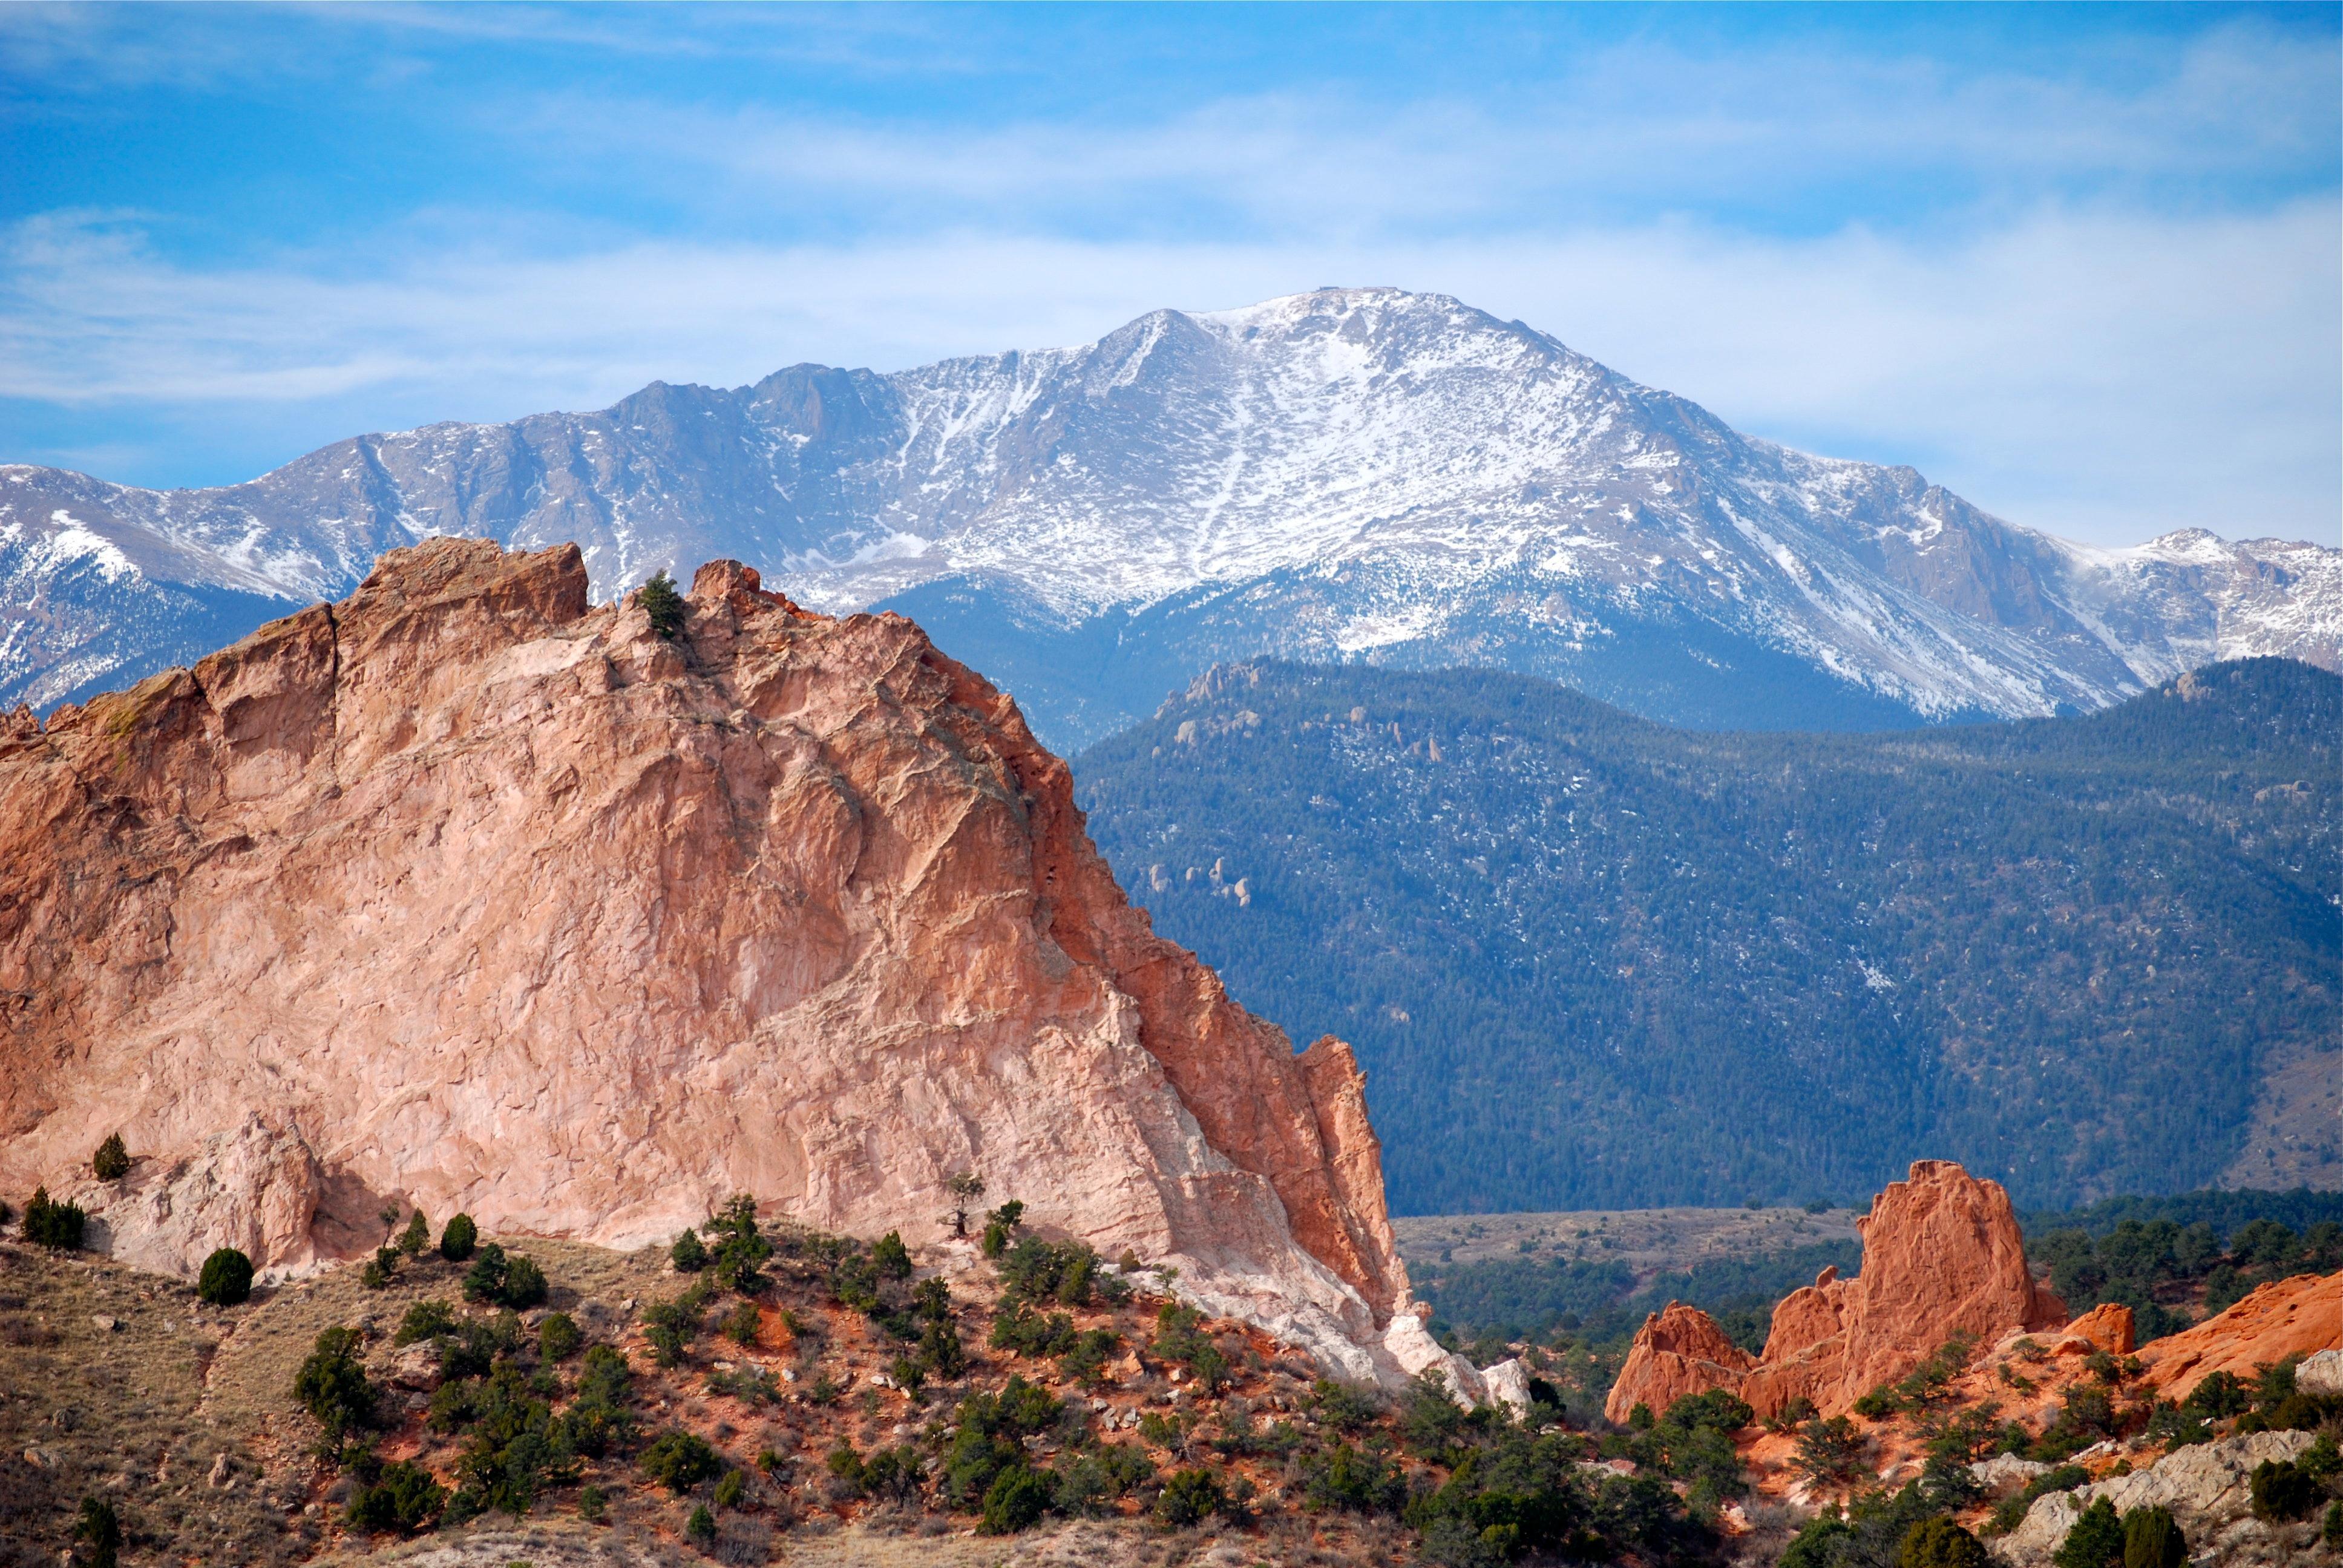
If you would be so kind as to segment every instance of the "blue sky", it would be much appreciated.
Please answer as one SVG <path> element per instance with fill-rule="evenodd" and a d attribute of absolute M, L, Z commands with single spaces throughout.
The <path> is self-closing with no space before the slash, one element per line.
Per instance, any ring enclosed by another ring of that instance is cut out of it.
<path fill-rule="evenodd" d="M 2343 490 L 2343 68 L 2337 7 L 865 8 L 49 8 L 0 7 L 0 460 L 52 462 L 145 485 L 233 482 L 351 431 L 602 405 L 653 378 L 738 385 L 799 359 L 893 368 L 954 354 L 1087 340 L 1155 306 L 1213 309 L 1332 282 L 1434 289 L 1544 329 L 1634 377 L 1692 397 L 1745 429 L 1835 455 L 1909 463 L 2013 520 L 2112 544 L 2184 526 L 2336 541 Z"/>

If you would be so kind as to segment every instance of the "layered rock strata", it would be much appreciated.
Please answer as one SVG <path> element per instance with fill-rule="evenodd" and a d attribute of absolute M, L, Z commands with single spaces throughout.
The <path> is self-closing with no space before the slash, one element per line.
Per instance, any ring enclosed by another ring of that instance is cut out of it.
<path fill-rule="evenodd" d="M 1889 1184 L 1859 1224 L 1865 1248 L 1859 1277 L 1841 1280 L 1833 1268 L 1776 1306 L 1764 1352 L 1751 1362 L 1703 1312 L 1678 1304 L 1647 1319 L 1605 1403 L 1606 1415 L 1620 1422 L 1640 1402 L 1658 1412 L 1674 1398 L 1715 1388 L 1732 1389 L 1764 1419 L 1803 1398 L 1826 1416 L 1845 1412 L 1866 1391 L 1906 1375 L 1956 1333 L 1989 1346 L 2007 1332 L 2046 1330 L 2066 1322 L 2063 1303 L 2034 1282 L 2026 1266 L 2019 1229 L 2006 1191 L 1995 1181 L 1976 1180 L 1953 1161 L 1924 1161 L 1912 1165 L 1907 1181 Z"/>
<path fill-rule="evenodd" d="M 0 728 L 0 1190 L 63 1185 L 112 1131 L 144 1159 L 123 1186 L 94 1194 L 105 1229 L 144 1263 L 184 1268 L 228 1241 L 279 1269 L 368 1246 L 386 1202 L 472 1214 L 487 1228 L 631 1245 L 666 1237 L 737 1191 L 810 1225 L 932 1240 L 946 1230 L 945 1179 L 972 1170 L 1041 1229 L 1175 1264 L 1198 1301 L 1311 1345 L 1352 1374 L 1392 1373 L 1387 1327 L 1423 1362 L 1354 1060 L 1331 1037 L 1300 1055 L 1126 901 L 1086 835 L 1063 763 L 1036 744 L 1014 704 L 900 618 L 809 614 L 731 562 L 702 568 L 672 641 L 634 605 L 592 608 L 577 548 L 511 555 L 487 542 L 439 539 L 385 556 L 350 599 L 296 614 L 198 663 L 37 720 L 21 709 Z"/>

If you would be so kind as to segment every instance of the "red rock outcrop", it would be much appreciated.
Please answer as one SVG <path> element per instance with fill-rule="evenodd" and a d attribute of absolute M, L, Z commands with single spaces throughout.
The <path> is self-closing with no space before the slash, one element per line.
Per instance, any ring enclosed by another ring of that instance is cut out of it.
<path fill-rule="evenodd" d="M 101 1217 L 151 1260 L 192 1260 L 230 1235 L 280 1267 L 361 1246 L 386 1200 L 471 1213 L 488 1228 L 630 1244 L 667 1236 L 736 1190 L 823 1228 L 938 1237 L 948 1175 L 973 1169 L 1043 1227 L 1177 1262 L 1200 1298 L 1368 1368 L 1362 1351 L 1410 1293 L 1383 1208 L 1379 1152 L 1348 1047 L 1326 1039 L 1303 1054 L 1230 1000 L 1215 976 L 1128 904 L 1087 836 L 1064 764 L 1035 743 L 1012 702 L 895 617 L 809 615 L 731 562 L 700 570 L 682 636 L 663 640 L 636 606 L 592 608 L 577 548 L 510 555 L 480 541 L 440 539 L 385 556 L 352 598 L 280 620 L 207 659 L 36 722 L 22 709 L 0 728 L 0 1188 L 60 1187 L 116 1130 L 156 1173 L 106 1194 Z M 205 1151 L 259 1117 L 278 1160 L 220 1162 Z M 202 1202 L 157 1201 L 195 1179 Z"/>
<path fill-rule="evenodd" d="M 2343 1348 L 2343 1272 L 2325 1276 L 2301 1275 L 2263 1285 L 2224 1312 L 2187 1330 L 2151 1342 L 2137 1352 L 2146 1369 L 2140 1382 L 2165 1399 L 2185 1400 L 2203 1378 L 2219 1370 L 2250 1382 L 2259 1368 L 2286 1359 Z"/>
<path fill-rule="evenodd" d="M 1641 1402 L 1659 1412 L 1668 1400 L 1708 1388 L 1732 1388 L 1764 1418 L 1803 1397 L 1825 1415 L 1840 1413 L 1872 1387 L 1905 1376 L 1956 1332 L 1987 1346 L 2010 1331 L 2040 1331 L 2066 1323 L 2064 1303 L 2035 1283 L 2026 1265 L 2021 1235 L 2006 1194 L 1997 1182 L 1975 1179 L 1952 1161 L 1924 1161 L 1913 1164 L 1907 1181 L 1890 1184 L 1858 1224 L 1865 1248 L 1859 1277 L 1842 1281 L 1832 1269 L 1777 1305 L 1765 1347 L 1755 1363 L 1736 1370 L 1726 1361 L 1672 1362 L 1654 1338 L 1662 1319 L 1648 1319 L 1604 1407 L 1614 1421 Z M 1677 1336 L 1723 1333 L 1696 1309 L 1671 1307 L 1705 1328 L 1682 1322 L 1667 1332 Z M 1662 1368 L 1678 1382 L 1689 1377 L 1696 1387 L 1657 1379 Z"/>
<path fill-rule="evenodd" d="M 1658 1415 L 1678 1398 L 1722 1387 L 1735 1387 L 1757 1362 L 1732 1342 L 1706 1313 L 1672 1300 L 1663 1312 L 1647 1315 L 1605 1404 L 1606 1416 L 1624 1424 L 1638 1403 Z"/>

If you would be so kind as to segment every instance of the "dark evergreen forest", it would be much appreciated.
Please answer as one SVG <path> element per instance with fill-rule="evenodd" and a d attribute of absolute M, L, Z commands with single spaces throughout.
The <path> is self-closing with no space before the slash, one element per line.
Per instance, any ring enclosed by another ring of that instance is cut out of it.
<path fill-rule="evenodd" d="M 1218 668 L 1143 724 L 1081 753 L 1074 767 L 1093 836 L 1158 928 L 1214 964 L 1237 997 L 1303 1041 L 1333 1031 L 1360 1050 L 1394 1211 L 1412 1214 L 1866 1198 L 1917 1157 L 1956 1158 L 2036 1209 L 2214 1186 L 2246 1144 L 2266 1075 L 2312 1052 L 2338 1053 L 2338 795 L 2343 679 L 2297 662 L 2266 659 L 2217 666 L 2092 716 L 1866 735 L 1697 733 L 1637 719 L 1550 682 L 1486 671 L 1409 672 L 1260 662 Z"/>

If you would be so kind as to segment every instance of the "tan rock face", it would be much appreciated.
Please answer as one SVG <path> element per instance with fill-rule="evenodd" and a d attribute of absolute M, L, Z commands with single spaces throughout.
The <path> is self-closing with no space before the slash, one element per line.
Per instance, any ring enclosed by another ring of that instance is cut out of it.
<path fill-rule="evenodd" d="M 2164 1399 L 2185 1400 L 2203 1378 L 2219 1370 L 2250 1382 L 2260 1367 L 2295 1357 L 2343 1349 L 2343 1272 L 2325 1276 L 2301 1275 L 2264 1285 L 2220 1313 L 2181 1332 L 2152 1342 L 2138 1352 L 2146 1370 L 2140 1382 Z"/>
<path fill-rule="evenodd" d="M 267 1265 L 368 1246 L 384 1201 L 472 1214 L 487 1227 L 630 1244 L 665 1237 L 734 1191 L 824 1228 L 940 1236 L 948 1175 L 973 1169 L 1041 1227 L 1177 1262 L 1200 1298 L 1351 1360 L 1407 1298 L 1355 1062 L 1338 1040 L 1301 1056 L 1127 903 L 1086 835 L 1064 765 L 1033 742 L 1013 704 L 898 618 L 809 615 L 730 562 L 702 568 L 684 637 L 662 641 L 635 608 L 592 608 L 575 548 L 526 556 L 446 538 L 387 556 L 351 599 L 277 622 L 227 651 L 37 724 L 20 711 L 0 736 L 0 1185 L 57 1184 L 112 1130 L 170 1179 L 166 1218 L 144 1223 L 149 1250 L 186 1261 L 234 1232 Z M 281 1154 L 237 1175 L 214 1147 L 260 1125 Z"/>
<path fill-rule="evenodd" d="M 1832 1269 L 1778 1304 L 1763 1355 L 1739 1367 L 1719 1356 L 1668 1360 L 1671 1351 L 1656 1336 L 1664 1333 L 1688 1342 L 1725 1341 L 1722 1331 L 1696 1309 L 1674 1307 L 1647 1321 L 1605 1405 L 1614 1420 L 1639 1402 L 1660 1412 L 1672 1399 L 1710 1388 L 1732 1388 L 1765 1418 L 1803 1397 L 1825 1415 L 1844 1412 L 1868 1389 L 1906 1375 L 1956 1332 L 1987 1346 L 2010 1331 L 2042 1331 L 2066 1322 L 2064 1304 L 2035 1284 L 2026 1268 L 2019 1230 L 2006 1192 L 1996 1182 L 1974 1179 L 1955 1162 L 1915 1162 L 1906 1181 L 1891 1183 L 1861 1222 L 1865 1260 L 1858 1278 L 1841 1281 Z M 1681 1311 L 1684 1318 L 1664 1328 L 1661 1320 Z"/>

